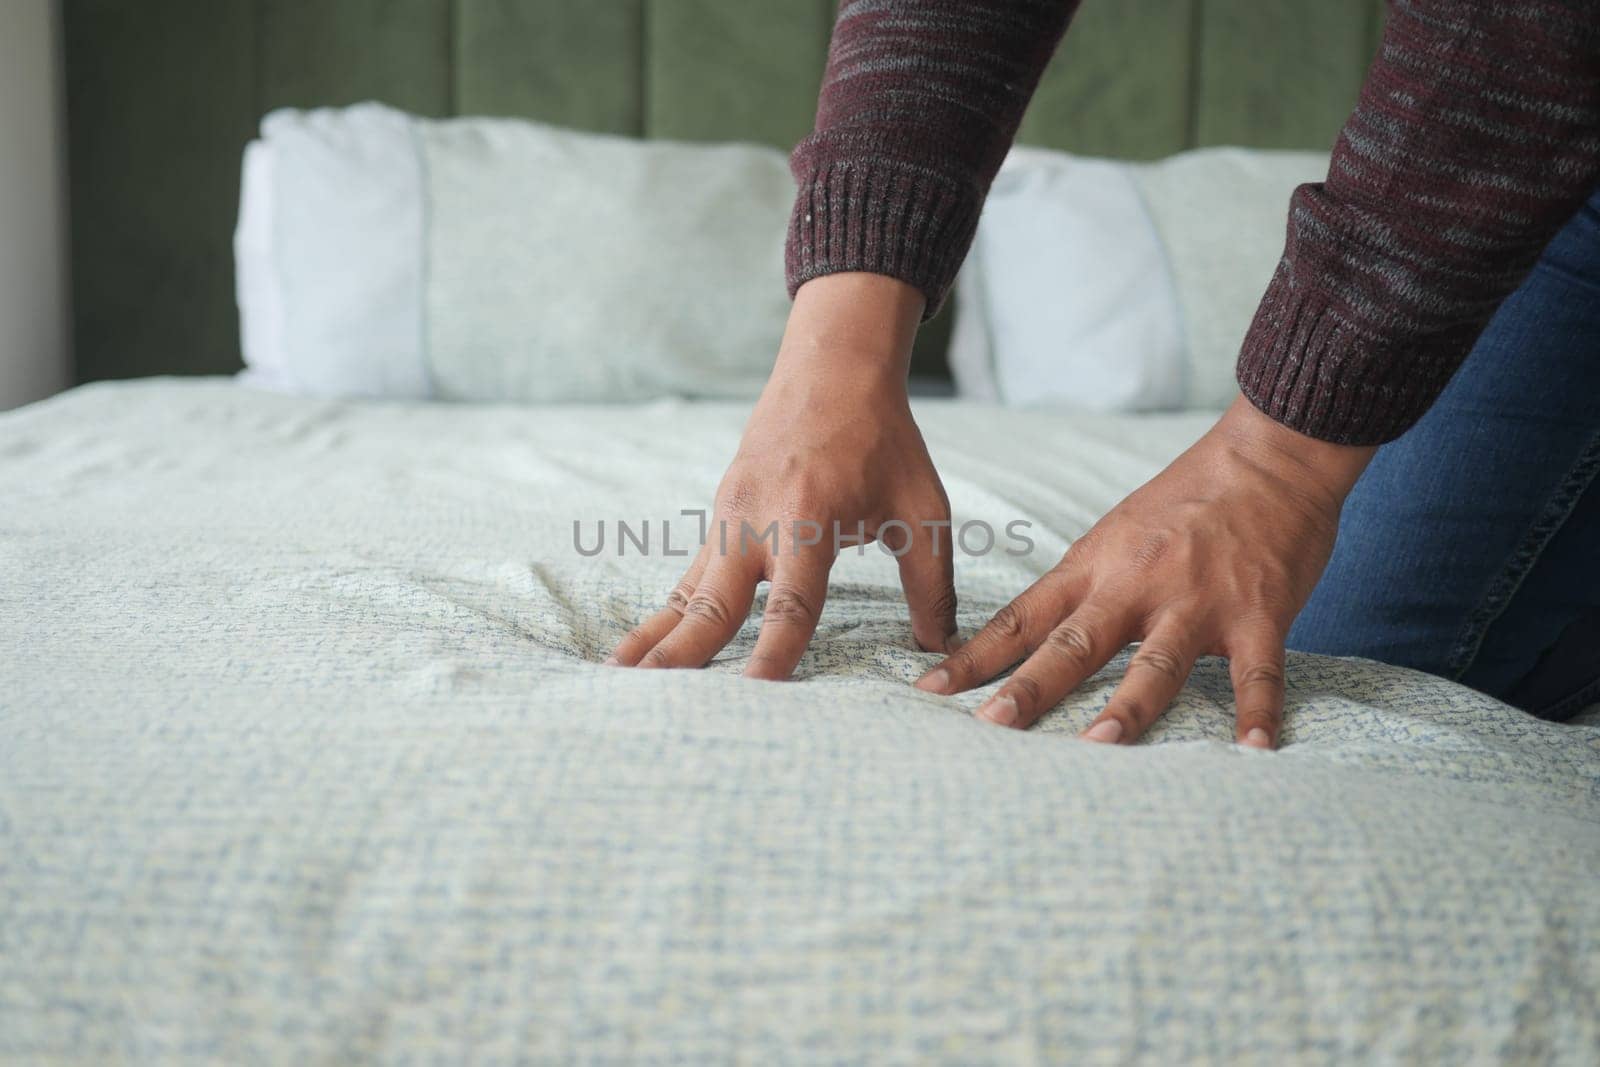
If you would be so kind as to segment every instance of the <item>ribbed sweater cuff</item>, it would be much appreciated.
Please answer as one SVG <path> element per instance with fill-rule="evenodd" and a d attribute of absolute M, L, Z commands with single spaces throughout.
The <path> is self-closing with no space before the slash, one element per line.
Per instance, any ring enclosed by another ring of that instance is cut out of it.
<path fill-rule="evenodd" d="M 1360 331 L 1332 307 L 1324 294 L 1296 285 L 1281 266 L 1260 306 L 1245 339 L 1235 372 L 1242 393 L 1259 409 L 1279 423 L 1313 437 L 1339 444 L 1378 445 L 1397 438 L 1418 421 L 1440 394 L 1470 345 L 1470 339 L 1438 338 L 1430 342 L 1384 340 Z"/>
<path fill-rule="evenodd" d="M 892 276 L 918 288 L 925 295 L 924 321 L 938 312 L 973 237 L 982 203 L 979 193 L 948 177 L 914 165 L 874 160 L 830 162 L 795 168 L 798 192 L 786 244 L 787 287 L 791 298 L 804 282 L 831 273 L 859 271 Z"/>

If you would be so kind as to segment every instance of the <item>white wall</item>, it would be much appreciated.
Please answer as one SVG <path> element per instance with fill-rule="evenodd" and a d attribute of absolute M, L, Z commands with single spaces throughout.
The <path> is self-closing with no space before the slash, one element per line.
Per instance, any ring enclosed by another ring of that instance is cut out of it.
<path fill-rule="evenodd" d="M 71 374 L 66 303 L 65 158 L 61 78 L 59 0 L 0 0 L 0 410 L 37 400 L 69 385 Z"/>

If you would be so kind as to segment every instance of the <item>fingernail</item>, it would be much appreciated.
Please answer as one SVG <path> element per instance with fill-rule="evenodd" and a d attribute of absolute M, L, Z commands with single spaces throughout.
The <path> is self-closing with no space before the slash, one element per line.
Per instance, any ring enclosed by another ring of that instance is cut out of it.
<path fill-rule="evenodd" d="M 1012 726 L 1018 721 L 1018 710 L 1015 700 L 1009 696 L 996 696 L 979 708 L 978 715 L 997 725 L 1004 726 Z"/>
<path fill-rule="evenodd" d="M 1109 718 L 1096 723 L 1084 732 L 1082 737 L 1087 740 L 1110 744 L 1115 744 L 1123 734 L 1123 727 L 1121 721 L 1114 718 Z"/>
<path fill-rule="evenodd" d="M 614 656 L 609 656 L 600 664 L 603 666 L 620 666 L 620 661 Z"/>
<path fill-rule="evenodd" d="M 1265 729 L 1258 727 L 1250 729 L 1245 738 L 1245 743 L 1250 746 L 1265 749 L 1271 747 L 1271 737 Z"/>
<path fill-rule="evenodd" d="M 943 668 L 936 668 L 920 678 L 914 683 L 914 687 L 927 692 L 938 693 L 944 693 L 948 690 L 950 683 L 950 676 L 948 671 Z"/>

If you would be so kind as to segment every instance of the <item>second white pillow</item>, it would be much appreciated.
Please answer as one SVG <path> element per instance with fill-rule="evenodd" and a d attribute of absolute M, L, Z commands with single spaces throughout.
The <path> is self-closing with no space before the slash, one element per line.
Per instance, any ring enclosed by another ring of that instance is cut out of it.
<path fill-rule="evenodd" d="M 971 253 L 957 284 L 955 325 L 950 358 L 959 394 L 1013 405 L 1100 411 L 1225 408 L 1237 393 L 1232 371 L 1239 346 L 1282 251 L 1287 207 L 1294 187 L 1326 175 L 1328 154 L 1223 148 L 1195 150 L 1148 165 L 1101 160 L 1020 147 L 1010 153 L 991 190 Z"/>

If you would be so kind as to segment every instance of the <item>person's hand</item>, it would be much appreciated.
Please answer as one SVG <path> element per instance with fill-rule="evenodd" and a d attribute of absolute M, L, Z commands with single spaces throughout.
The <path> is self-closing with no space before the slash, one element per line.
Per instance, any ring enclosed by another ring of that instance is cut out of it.
<path fill-rule="evenodd" d="M 977 712 L 980 718 L 1008 727 L 1027 728 L 1132 641 L 1141 642 L 1103 712 L 1081 735 L 1088 740 L 1127 744 L 1141 736 L 1178 694 L 1199 655 L 1228 656 L 1236 701 L 1236 740 L 1255 747 L 1274 747 L 1281 725 L 1285 692 L 1284 643 L 1290 625 L 1310 595 L 1330 556 L 1343 500 L 1376 449 L 1332 445 L 1301 435 L 1274 422 L 1241 397 L 1200 441 L 1118 506 L 1071 546 L 1062 561 L 1001 611 L 979 634 L 915 683 L 929 692 L 952 694 L 983 684 L 1022 660 L 1022 665 Z"/>
<path fill-rule="evenodd" d="M 787 679 L 799 662 L 818 623 L 840 537 L 846 548 L 878 538 L 897 555 L 915 640 L 925 650 L 947 652 L 956 626 L 948 500 L 909 410 L 906 382 L 911 343 L 924 301 L 916 289 L 885 276 L 854 273 L 824 276 L 800 288 L 774 370 L 746 426 L 737 455 L 720 484 L 705 543 L 662 610 L 626 635 L 607 663 L 645 668 L 702 667 L 738 633 L 750 610 L 758 582 L 771 582 L 760 633 L 745 669 L 747 677 Z"/>

